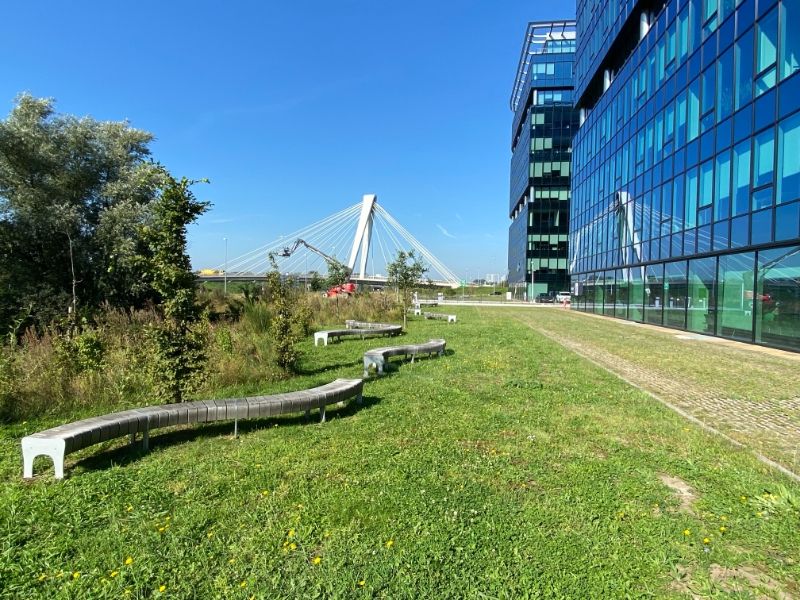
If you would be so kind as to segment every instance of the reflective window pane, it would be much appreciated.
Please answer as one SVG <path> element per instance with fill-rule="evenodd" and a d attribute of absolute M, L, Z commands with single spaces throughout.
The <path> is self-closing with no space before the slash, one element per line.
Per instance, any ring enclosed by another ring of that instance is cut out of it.
<path fill-rule="evenodd" d="M 661 325 L 664 299 L 663 276 L 663 264 L 646 266 L 645 296 L 644 300 L 645 304 L 645 321 L 652 324 Z"/>
<path fill-rule="evenodd" d="M 755 338 L 757 342 L 800 350 L 800 245 L 787 248 L 760 251 L 758 257 L 758 276 L 756 292 L 753 299 L 756 313 L 756 329 Z"/>
<path fill-rule="evenodd" d="M 800 112 L 784 120 L 778 126 L 778 169 L 776 203 L 790 202 L 800 197 Z"/>
<path fill-rule="evenodd" d="M 753 31 L 751 29 L 735 43 L 735 49 L 736 69 L 735 104 L 735 108 L 739 109 L 750 101 L 752 97 L 753 57 Z"/>
<path fill-rule="evenodd" d="M 750 198 L 750 140 L 738 144 L 734 149 L 734 205 L 733 215 L 739 215 L 748 211 Z"/>
<path fill-rule="evenodd" d="M 717 335 L 743 341 L 752 341 L 754 274 L 754 266 L 755 256 L 753 252 L 721 256 L 719 262 L 717 285 L 719 297 L 717 321 Z"/>
<path fill-rule="evenodd" d="M 800 28 L 797 27 L 800 22 L 800 0 L 783 0 L 782 7 L 781 24 L 781 40 L 780 75 L 781 79 L 789 77 L 800 69 Z"/>
<path fill-rule="evenodd" d="M 696 332 L 714 334 L 714 316 L 716 308 L 716 257 L 709 258 L 689 260 L 687 313 L 687 329 Z"/>
<path fill-rule="evenodd" d="M 687 285 L 687 264 L 685 260 L 678 262 L 668 263 L 665 265 L 664 286 L 664 325 L 684 329 L 686 325 Z"/>

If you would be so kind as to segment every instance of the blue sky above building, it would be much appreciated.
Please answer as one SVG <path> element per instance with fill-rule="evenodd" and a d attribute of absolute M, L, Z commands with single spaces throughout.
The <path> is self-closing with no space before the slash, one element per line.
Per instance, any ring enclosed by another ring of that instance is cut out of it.
<path fill-rule="evenodd" d="M 507 205 L 510 139 L 508 102 L 527 21 L 574 17 L 574 2 L 552 3 L 471 1 L 382 3 L 365 1 L 276 3 L 158 2 L 147 0 L 133 4 L 81 2 L 67 4 L 13 3 L 4 10 L 8 26 L 0 43 L 6 62 L 0 90 L 8 111 L 15 95 L 23 91 L 56 99 L 58 111 L 104 119 L 124 119 L 155 134 L 154 155 L 177 175 L 211 179 L 211 185 L 197 187 L 198 196 L 215 205 L 190 232 L 190 251 L 196 268 L 222 263 L 225 237 L 229 239 L 229 256 L 235 256 L 358 202 L 364 193 L 378 193 L 379 202 L 452 269 L 471 277 L 505 270 L 508 226 Z"/>

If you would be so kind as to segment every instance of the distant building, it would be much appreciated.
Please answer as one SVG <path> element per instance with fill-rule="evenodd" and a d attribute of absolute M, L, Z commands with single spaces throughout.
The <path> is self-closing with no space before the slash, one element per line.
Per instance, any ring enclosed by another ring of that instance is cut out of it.
<path fill-rule="evenodd" d="M 524 293 L 530 299 L 543 292 L 555 292 L 568 289 L 569 279 L 567 268 L 570 196 L 571 140 L 578 123 L 578 113 L 573 108 L 573 66 L 576 41 L 574 20 L 528 24 L 510 102 L 513 113 L 509 216 L 508 284 L 520 298 Z"/>
<path fill-rule="evenodd" d="M 570 266 L 573 288 L 573 309 L 800 351 L 800 0 L 578 0 L 575 103 L 582 120 L 574 140 L 570 234 Z"/>

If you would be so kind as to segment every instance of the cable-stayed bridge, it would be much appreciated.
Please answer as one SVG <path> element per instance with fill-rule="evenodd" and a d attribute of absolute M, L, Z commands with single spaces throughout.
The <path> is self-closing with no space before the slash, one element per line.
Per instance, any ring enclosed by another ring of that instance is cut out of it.
<path fill-rule="evenodd" d="M 396 259 L 398 250 L 412 250 L 428 270 L 424 279 L 438 285 L 456 287 L 460 284 L 458 277 L 377 202 L 377 195 L 364 195 L 362 201 L 303 228 L 288 234 L 216 266 L 213 275 L 201 275 L 201 280 L 251 280 L 261 278 L 271 268 L 270 257 L 275 259 L 281 272 L 304 279 L 310 277 L 312 273 L 327 274 L 330 259 L 350 269 L 350 282 L 380 285 L 387 282 L 387 265 Z"/>

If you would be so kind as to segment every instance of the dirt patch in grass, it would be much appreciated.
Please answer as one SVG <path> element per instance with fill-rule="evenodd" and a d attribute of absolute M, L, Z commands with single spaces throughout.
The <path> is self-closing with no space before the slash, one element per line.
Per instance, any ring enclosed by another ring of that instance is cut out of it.
<path fill-rule="evenodd" d="M 789 600 L 795 597 L 787 592 L 782 584 L 768 575 L 762 570 L 754 566 L 747 565 L 730 568 L 712 564 L 709 573 L 710 579 L 722 590 L 728 593 L 733 593 L 745 591 L 759 591 L 759 598 L 779 598 L 783 600 Z"/>
<path fill-rule="evenodd" d="M 674 578 L 670 585 L 669 589 L 682 595 L 698 600 L 706 597 L 715 591 L 738 595 L 744 593 L 748 596 L 762 599 L 792 600 L 798 597 L 795 593 L 790 591 L 780 582 L 771 577 L 756 565 L 744 565 L 737 567 L 726 567 L 716 564 L 711 564 L 708 573 L 708 579 L 697 576 L 696 569 L 679 564 L 675 567 Z"/>
<path fill-rule="evenodd" d="M 693 513 L 693 503 L 697 500 L 697 496 L 692 487 L 680 478 L 664 474 L 660 474 L 659 478 L 663 484 L 669 488 L 680 503 L 679 510 L 683 512 Z"/>

